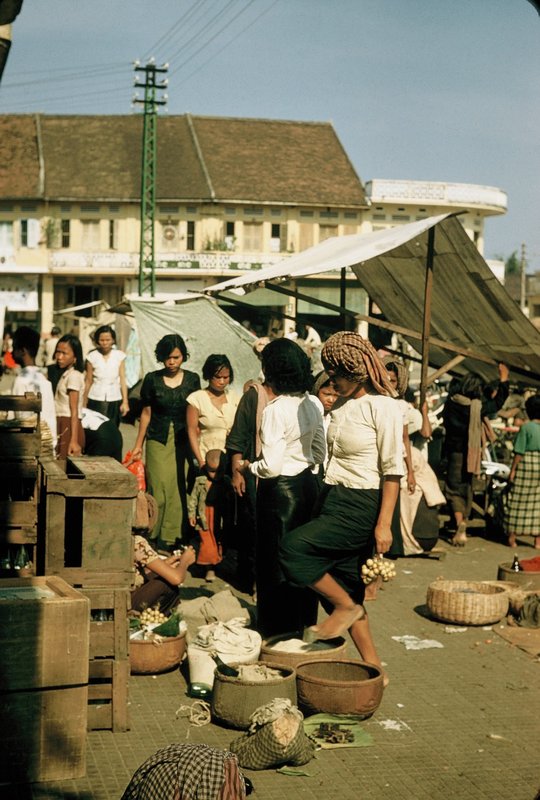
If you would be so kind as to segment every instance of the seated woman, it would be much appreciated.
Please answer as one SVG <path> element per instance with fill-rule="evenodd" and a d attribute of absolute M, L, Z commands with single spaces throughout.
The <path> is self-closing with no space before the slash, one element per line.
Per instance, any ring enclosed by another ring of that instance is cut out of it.
<path fill-rule="evenodd" d="M 188 547 L 179 555 L 171 555 L 163 560 L 143 536 L 133 533 L 133 554 L 135 573 L 135 587 L 131 593 L 131 608 L 136 611 L 140 611 L 147 607 L 152 607 L 158 604 L 161 612 L 167 612 L 174 606 L 178 599 L 178 588 L 184 582 L 188 567 L 195 562 L 195 552 L 192 547 Z"/>

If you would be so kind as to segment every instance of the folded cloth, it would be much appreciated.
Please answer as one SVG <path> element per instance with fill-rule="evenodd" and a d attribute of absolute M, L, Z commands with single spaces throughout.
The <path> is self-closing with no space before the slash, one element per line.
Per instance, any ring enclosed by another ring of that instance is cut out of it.
<path fill-rule="evenodd" d="M 227 622 L 234 618 L 240 618 L 244 620 L 244 624 L 248 623 L 250 619 L 249 611 L 242 606 L 237 598 L 228 589 L 216 593 L 210 596 L 203 596 L 180 602 L 179 610 L 188 627 L 188 642 L 196 637 L 200 627 L 215 622 Z"/>

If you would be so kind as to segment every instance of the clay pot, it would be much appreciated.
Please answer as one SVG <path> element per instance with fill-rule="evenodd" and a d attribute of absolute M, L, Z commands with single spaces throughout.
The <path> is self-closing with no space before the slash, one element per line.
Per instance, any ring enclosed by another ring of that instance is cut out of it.
<path fill-rule="evenodd" d="M 516 572 L 511 569 L 511 562 L 506 563 L 501 563 L 498 568 L 497 580 L 510 581 L 519 584 L 521 588 L 528 590 L 540 590 L 540 571 L 522 571 Z"/>
<path fill-rule="evenodd" d="M 372 715 L 380 704 L 383 693 L 383 676 L 379 667 L 357 660 L 320 660 L 318 661 L 306 661 L 297 665 L 297 690 L 299 706 L 309 714 L 316 713 L 351 714 L 366 718 Z"/>
<path fill-rule="evenodd" d="M 257 708 L 270 702 L 276 698 L 285 698 L 290 700 L 293 705 L 297 703 L 295 670 L 285 665 L 272 663 L 264 665 L 279 670 L 282 676 L 262 682 L 251 682 L 222 674 L 219 668 L 216 669 L 212 697 L 212 714 L 214 718 L 234 728 L 247 729 L 251 723 L 250 716 Z M 238 667 L 237 663 L 229 666 Z"/>

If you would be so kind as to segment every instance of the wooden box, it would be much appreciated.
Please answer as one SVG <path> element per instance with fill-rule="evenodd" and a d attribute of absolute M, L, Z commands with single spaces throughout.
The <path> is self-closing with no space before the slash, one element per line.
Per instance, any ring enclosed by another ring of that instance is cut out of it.
<path fill-rule="evenodd" d="M 130 591 L 126 588 L 117 589 L 103 588 L 85 588 L 80 591 L 90 600 L 90 624 L 88 708 L 88 730 L 109 729 L 115 732 L 125 731 L 129 728 L 128 707 L 129 669 L 129 631 L 128 612 L 130 605 Z"/>
<path fill-rule="evenodd" d="M 0 783 L 22 783 L 72 779 L 83 777 L 86 771 L 87 706 L 88 686 L 78 686 L 14 692 L 0 696 L 1 705 L 0 718 L 2 722 L 0 729 Z M 11 796 L 4 786 L 3 796 L 7 798 Z"/>
<path fill-rule="evenodd" d="M 0 781 L 9 783 L 71 779 L 85 775 L 85 745 L 87 724 L 89 635 L 89 601 L 58 576 L 3 580 L 0 586 L 0 672 L 2 679 L 0 690 Z"/>
<path fill-rule="evenodd" d="M 58 577 L 51 576 L 2 580 L 0 584 L 0 671 L 1 677 L 0 694 L 25 689 L 78 685 L 87 684 L 89 649 L 89 600 Z"/>
<path fill-rule="evenodd" d="M 88 730 L 108 729 L 114 732 L 122 732 L 129 729 L 128 698 L 130 667 L 129 659 L 111 659 L 99 658 L 89 661 L 88 712 Z"/>
<path fill-rule="evenodd" d="M 41 524 L 44 530 L 43 543 L 43 574 L 59 574 L 72 585 L 87 587 L 95 586 L 126 587 L 131 584 L 133 576 L 133 549 L 131 531 L 137 487 L 136 478 L 127 469 L 110 457 L 73 457 L 63 461 L 42 461 L 42 478 L 41 501 L 43 510 Z"/>

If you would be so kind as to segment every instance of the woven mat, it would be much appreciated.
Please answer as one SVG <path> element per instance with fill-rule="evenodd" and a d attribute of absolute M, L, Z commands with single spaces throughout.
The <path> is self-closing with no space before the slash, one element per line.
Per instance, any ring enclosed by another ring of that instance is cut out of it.
<path fill-rule="evenodd" d="M 540 655 L 540 629 L 533 629 L 509 626 L 501 627 L 498 626 L 493 628 L 499 636 L 511 644 L 520 648 L 530 655 L 535 657 Z"/>

